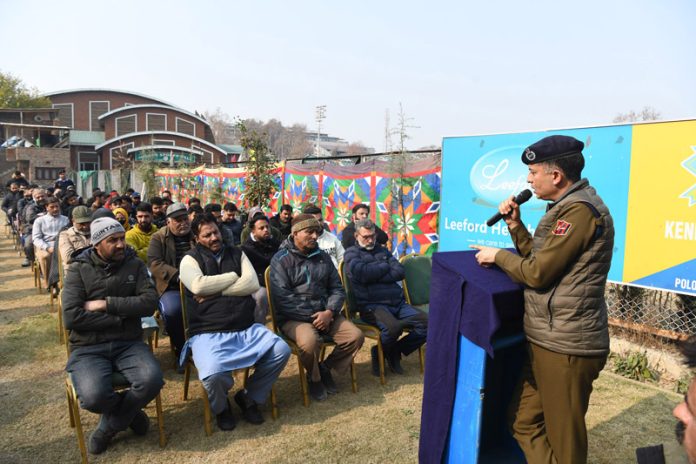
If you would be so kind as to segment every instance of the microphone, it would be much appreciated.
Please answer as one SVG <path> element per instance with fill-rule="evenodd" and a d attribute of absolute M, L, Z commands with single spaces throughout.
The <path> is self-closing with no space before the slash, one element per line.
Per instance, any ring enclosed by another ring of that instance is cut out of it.
<path fill-rule="evenodd" d="M 532 195 L 531 189 L 526 189 L 521 192 L 514 198 L 514 202 L 520 205 L 524 203 L 530 199 Z M 499 212 L 498 212 L 487 221 L 486 224 L 489 227 L 491 227 L 505 216 Z"/>

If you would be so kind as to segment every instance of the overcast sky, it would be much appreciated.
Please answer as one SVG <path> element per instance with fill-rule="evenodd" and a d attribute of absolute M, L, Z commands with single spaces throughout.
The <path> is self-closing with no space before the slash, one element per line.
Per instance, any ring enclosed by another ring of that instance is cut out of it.
<path fill-rule="evenodd" d="M 45 92 L 79 88 L 109 88 L 148 94 L 191 111 L 214 111 L 218 107 L 233 117 L 281 120 L 285 124 L 301 123 L 315 131 L 315 106 L 327 105 L 323 131 L 350 141 L 359 141 L 380 151 L 384 148 L 385 111 L 390 109 L 392 126 L 396 121 L 400 102 L 411 119 L 409 149 L 441 144 L 442 137 L 449 136 L 593 125 L 611 122 L 617 113 L 652 105 L 665 119 L 696 118 L 696 2 L 692 0 L 474 1 L 429 2 L 391 1 L 184 1 L 174 0 L 62 1 L 0 0 L 2 69 Z"/>

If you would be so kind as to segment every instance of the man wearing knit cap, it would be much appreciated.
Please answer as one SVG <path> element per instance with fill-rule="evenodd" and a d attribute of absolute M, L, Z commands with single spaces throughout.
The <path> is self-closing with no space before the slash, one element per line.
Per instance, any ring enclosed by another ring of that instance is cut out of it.
<path fill-rule="evenodd" d="M 129 428 L 137 435 L 146 435 L 150 421 L 142 409 L 158 394 L 163 385 L 162 373 L 158 362 L 142 339 L 141 317 L 151 316 L 157 304 L 157 295 L 152 285 L 145 265 L 125 243 L 125 229 L 114 219 L 105 217 L 94 220 L 91 225 L 91 246 L 72 258 L 65 279 L 62 297 L 65 328 L 70 331 L 69 341 L 71 350 L 66 369 L 69 373 L 83 408 L 101 415 L 99 424 L 90 437 L 88 448 L 90 453 L 99 454 L 105 451 L 114 435 Z M 125 392 L 114 392 L 112 384 L 112 374 L 119 372 L 131 385 Z"/>
<path fill-rule="evenodd" d="M 587 179 L 580 178 L 585 162 L 582 152 L 584 143 L 570 136 L 553 135 L 536 142 L 524 150 L 521 161 L 530 168 L 527 180 L 537 197 L 550 202 L 533 235 L 529 233 L 521 219 L 519 206 L 512 197 L 499 205 L 499 212 L 503 214 L 518 254 L 491 247 L 475 246 L 477 261 L 483 266 L 497 265 L 514 280 L 525 285 L 525 304 L 524 327 L 528 345 L 528 356 L 511 407 L 513 433 L 530 463 L 586 463 L 588 446 L 585 419 L 593 383 L 604 366 L 609 352 L 609 340 L 606 304 L 604 298 L 605 286 L 612 256 L 614 235 L 613 220 L 607 207 Z"/>
<path fill-rule="evenodd" d="M 270 281 L 276 318 L 283 333 L 298 345 L 302 364 L 307 371 L 310 393 L 315 400 L 322 401 L 338 391 L 332 376 L 331 370 L 338 372 L 347 370 L 364 340 L 363 332 L 341 315 L 345 295 L 339 275 L 329 256 L 318 248 L 317 241 L 322 226 L 311 214 L 300 214 L 292 220 L 291 234 L 282 244 L 279 251 L 271 260 Z M 336 343 L 336 347 L 325 361 L 319 362 L 323 337 L 328 337 Z"/>

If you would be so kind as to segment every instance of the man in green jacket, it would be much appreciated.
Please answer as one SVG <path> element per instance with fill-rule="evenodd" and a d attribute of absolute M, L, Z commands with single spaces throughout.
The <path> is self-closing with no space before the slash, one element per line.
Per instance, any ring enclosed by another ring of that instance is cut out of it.
<path fill-rule="evenodd" d="M 605 204 L 581 173 L 584 166 L 583 143 L 571 137 L 556 135 L 542 139 L 523 151 L 522 161 L 529 166 L 528 181 L 537 197 L 550 202 L 532 237 L 522 223 L 519 208 L 512 197 L 499 205 L 519 254 L 491 247 L 471 246 L 477 250 L 476 259 L 483 266 L 497 265 L 514 280 L 526 285 L 524 327 L 528 345 L 528 356 L 511 407 L 513 433 L 530 463 L 585 463 L 587 459 L 587 435 L 585 419 L 593 383 L 604 366 L 609 352 L 608 322 L 604 291 L 612 256 L 614 233 L 612 218 Z"/>

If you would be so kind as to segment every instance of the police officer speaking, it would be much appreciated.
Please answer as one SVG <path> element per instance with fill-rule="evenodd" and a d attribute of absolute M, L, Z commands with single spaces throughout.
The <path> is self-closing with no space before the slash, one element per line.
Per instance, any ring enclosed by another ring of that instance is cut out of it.
<path fill-rule="evenodd" d="M 587 459 L 587 435 L 585 419 L 593 383 L 604 366 L 609 352 L 608 322 L 604 291 L 612 256 L 614 234 L 613 221 L 608 209 L 597 193 L 581 175 L 585 163 L 582 151 L 584 144 L 572 137 L 553 134 L 524 149 L 522 160 L 529 168 L 528 181 L 537 198 L 549 201 L 546 212 L 532 236 L 522 224 L 519 207 L 512 197 L 498 205 L 519 255 L 498 248 L 475 246 L 477 262 L 483 266 L 497 265 L 514 280 L 525 285 L 524 330 L 528 341 L 527 358 L 511 404 L 512 432 L 530 463 L 585 463 Z"/>

